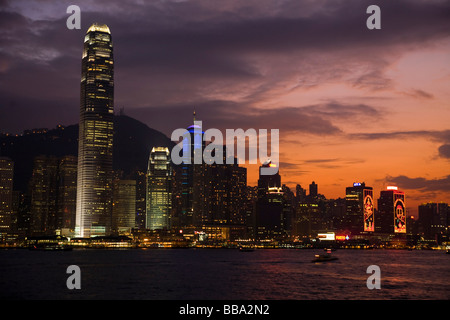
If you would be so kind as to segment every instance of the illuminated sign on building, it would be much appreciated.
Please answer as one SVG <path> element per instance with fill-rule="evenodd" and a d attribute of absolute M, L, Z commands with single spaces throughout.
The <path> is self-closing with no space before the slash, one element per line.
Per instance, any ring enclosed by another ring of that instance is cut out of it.
<path fill-rule="evenodd" d="M 330 232 L 328 233 L 320 233 L 319 232 L 318 237 L 321 241 L 324 240 L 335 240 L 335 234 L 334 232 Z"/>
<path fill-rule="evenodd" d="M 397 199 L 394 204 L 394 232 L 397 233 L 406 233 L 406 217 L 405 206 L 404 202 L 400 199 Z"/>
<path fill-rule="evenodd" d="M 336 234 L 335 239 L 341 241 L 348 240 L 351 238 L 347 235 L 337 235 Z"/>
<path fill-rule="evenodd" d="M 364 203 L 363 201 L 364 208 L 363 206 L 364 214 L 364 231 L 373 232 L 374 230 L 374 208 L 372 194 L 372 190 L 364 190 Z"/>
<path fill-rule="evenodd" d="M 361 186 L 361 183 L 353 183 L 354 188 L 356 186 Z"/>
<path fill-rule="evenodd" d="M 387 186 L 387 188 L 385 189 L 390 190 L 398 190 L 398 187 L 396 186 Z"/>

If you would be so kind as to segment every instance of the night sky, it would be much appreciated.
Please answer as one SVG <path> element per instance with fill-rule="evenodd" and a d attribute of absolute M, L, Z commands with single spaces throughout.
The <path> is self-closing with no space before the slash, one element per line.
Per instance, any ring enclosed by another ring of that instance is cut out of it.
<path fill-rule="evenodd" d="M 375 200 L 384 186 L 394 184 L 406 192 L 406 202 L 411 214 L 416 214 L 418 204 L 427 201 L 450 201 L 450 1 L 432 0 L 415 1 L 307 0 L 277 1 L 273 0 L 129 1 L 110 0 L 94 1 L 0 1 L 0 132 L 19 133 L 26 129 L 78 123 L 80 95 L 81 58 L 84 36 L 89 26 L 95 22 L 109 25 L 114 43 L 115 71 L 115 108 L 170 136 L 173 130 L 191 125 L 193 108 L 205 128 L 280 129 L 280 171 L 282 182 L 293 188 L 299 182 L 305 189 L 314 180 L 327 198 L 345 197 L 345 188 L 358 181 L 374 187 Z M 381 7 L 381 30 L 368 30 L 366 8 L 373 3 Z M 68 30 L 66 8 L 73 3 L 81 8 L 81 30 Z M 256 184 L 258 169 L 249 165 L 248 184 Z"/>

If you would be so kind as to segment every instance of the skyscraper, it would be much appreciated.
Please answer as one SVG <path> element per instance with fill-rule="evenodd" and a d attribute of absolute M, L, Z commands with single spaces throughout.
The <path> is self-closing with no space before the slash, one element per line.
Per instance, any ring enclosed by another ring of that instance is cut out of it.
<path fill-rule="evenodd" d="M 353 183 L 353 187 L 346 187 L 346 213 L 345 226 L 353 233 L 358 233 L 363 231 L 370 232 L 374 232 L 374 216 L 373 193 L 372 187 L 366 187 L 365 183 L 358 183 Z"/>
<path fill-rule="evenodd" d="M 318 186 L 315 182 L 314 180 L 309 186 L 309 196 L 312 198 L 316 198 L 318 195 Z"/>
<path fill-rule="evenodd" d="M 170 215 L 172 207 L 172 171 L 170 153 L 168 147 L 156 147 L 151 150 L 151 152 L 148 164 L 147 185 L 147 203 L 146 224 L 146 228 L 152 230 L 170 229 Z"/>
<path fill-rule="evenodd" d="M 58 173 L 59 159 L 54 156 L 47 156 L 41 155 L 34 158 L 32 177 L 30 182 L 31 200 L 31 214 L 30 229 L 32 235 L 54 235 L 59 226 L 60 218 L 58 214 Z"/>
<path fill-rule="evenodd" d="M 177 218 L 177 224 L 181 227 L 199 227 L 203 224 L 205 215 L 205 183 L 206 165 L 203 161 L 202 157 L 205 147 L 205 143 L 203 140 L 204 133 L 199 125 L 193 124 L 187 128 L 187 132 L 183 138 L 183 148 L 182 150 L 183 162 L 178 169 L 180 173 L 178 176 L 181 182 L 181 209 Z M 196 163 L 196 155 L 200 155 L 201 160 L 200 163 Z M 194 111 L 194 122 L 196 121 Z"/>
<path fill-rule="evenodd" d="M 397 186 L 388 186 L 386 190 L 380 191 L 380 197 L 378 200 L 378 210 L 375 222 L 375 229 L 377 232 L 390 234 L 399 233 L 406 233 L 406 218 L 405 195 L 404 191 L 399 191 Z"/>
<path fill-rule="evenodd" d="M 278 165 L 273 163 L 269 160 L 261 165 L 258 183 L 258 197 L 256 205 L 256 237 L 259 239 L 272 239 L 281 236 L 283 232 L 283 194 L 279 172 L 273 175 L 261 175 L 261 168 Z"/>
<path fill-rule="evenodd" d="M 136 226 L 136 180 L 115 180 L 113 184 L 113 199 L 112 222 L 112 233 L 122 235 L 125 234 L 131 234 L 131 229 Z"/>
<path fill-rule="evenodd" d="M 113 122 L 114 103 L 113 56 L 113 45 L 110 31 L 108 26 L 94 23 L 88 30 L 84 40 L 84 47 L 82 57 L 81 92 L 80 111 L 77 192 L 76 223 L 75 230 L 77 237 L 88 237 L 98 235 L 108 235 L 111 230 L 112 198 Z"/>
<path fill-rule="evenodd" d="M 58 215 L 61 220 L 60 227 L 66 231 L 70 231 L 73 232 L 75 226 L 76 206 L 77 171 L 77 158 L 74 156 L 65 156 L 60 159 L 59 167 L 58 206 Z"/>
<path fill-rule="evenodd" d="M 419 205 L 418 209 L 420 230 L 425 239 L 434 239 L 448 228 L 448 219 L 449 207 L 447 203 L 434 203 L 430 202 Z"/>
<path fill-rule="evenodd" d="M 5 241 L 10 230 L 11 224 L 12 207 L 13 191 L 13 178 L 14 164 L 12 160 L 6 157 L 0 157 L 0 242 Z"/>

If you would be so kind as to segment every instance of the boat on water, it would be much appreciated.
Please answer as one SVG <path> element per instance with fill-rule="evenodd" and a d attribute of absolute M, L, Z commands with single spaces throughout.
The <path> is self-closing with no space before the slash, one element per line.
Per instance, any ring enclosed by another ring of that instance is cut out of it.
<path fill-rule="evenodd" d="M 37 251 L 69 251 L 73 249 L 73 247 L 68 245 L 60 244 L 47 244 L 43 245 L 33 245 L 29 247 L 30 250 Z"/>
<path fill-rule="evenodd" d="M 315 258 L 311 261 L 314 262 L 326 262 L 331 261 L 338 260 L 338 258 L 334 256 L 331 255 L 331 249 L 328 249 L 325 254 L 319 255 L 315 255 Z"/>

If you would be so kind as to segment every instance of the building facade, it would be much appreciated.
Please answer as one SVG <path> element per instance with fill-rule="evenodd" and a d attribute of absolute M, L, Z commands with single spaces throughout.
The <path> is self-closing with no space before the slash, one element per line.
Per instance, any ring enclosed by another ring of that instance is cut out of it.
<path fill-rule="evenodd" d="M 394 186 L 388 186 L 386 190 L 380 191 L 380 196 L 378 200 L 378 210 L 375 222 L 375 231 L 380 233 L 393 234 L 402 234 L 406 233 L 406 217 L 405 194 L 403 191 L 398 190 L 398 187 Z"/>
<path fill-rule="evenodd" d="M 151 150 L 148 164 L 147 181 L 147 185 L 146 228 L 152 230 L 162 230 L 171 228 L 170 220 L 172 208 L 172 181 L 173 175 L 171 163 L 170 152 L 167 147 L 156 147 Z"/>
<path fill-rule="evenodd" d="M 136 180 L 124 180 L 116 179 L 113 184 L 113 200 L 112 223 L 112 233 L 116 235 L 126 235 L 131 234 L 132 229 L 136 227 Z"/>
<path fill-rule="evenodd" d="M 0 242 L 5 242 L 8 238 L 8 234 L 11 228 L 11 221 L 13 209 L 13 184 L 14 164 L 12 160 L 6 157 L 0 157 Z"/>
<path fill-rule="evenodd" d="M 354 234 L 359 233 L 363 231 L 368 232 L 374 232 L 374 212 L 373 189 L 372 187 L 368 187 L 363 183 L 356 182 L 352 187 L 346 187 L 346 228 Z"/>

